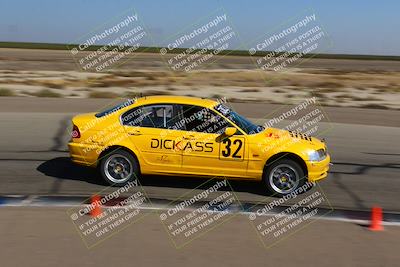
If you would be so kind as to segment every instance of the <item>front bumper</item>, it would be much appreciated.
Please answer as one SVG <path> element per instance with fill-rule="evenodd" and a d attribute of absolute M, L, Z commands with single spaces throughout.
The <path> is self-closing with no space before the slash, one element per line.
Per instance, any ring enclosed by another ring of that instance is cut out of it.
<path fill-rule="evenodd" d="M 307 161 L 306 163 L 308 171 L 308 181 L 313 182 L 320 180 L 327 177 L 329 168 L 330 160 L 330 155 L 328 154 L 325 159 L 319 162 L 315 162 Z"/>

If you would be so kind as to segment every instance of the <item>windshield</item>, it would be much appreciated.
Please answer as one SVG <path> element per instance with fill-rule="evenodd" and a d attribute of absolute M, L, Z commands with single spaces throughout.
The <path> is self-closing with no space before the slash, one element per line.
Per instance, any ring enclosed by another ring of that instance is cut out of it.
<path fill-rule="evenodd" d="M 117 111 L 133 104 L 136 101 L 133 99 L 128 99 L 127 101 L 120 103 L 117 105 L 100 112 L 94 115 L 98 118 L 105 116 Z"/>
<path fill-rule="evenodd" d="M 264 128 L 263 126 L 257 125 L 252 122 L 234 111 L 227 107 L 222 104 L 219 104 L 213 108 L 216 110 L 233 122 L 239 127 L 246 133 L 249 134 L 253 134 L 261 132 Z"/>

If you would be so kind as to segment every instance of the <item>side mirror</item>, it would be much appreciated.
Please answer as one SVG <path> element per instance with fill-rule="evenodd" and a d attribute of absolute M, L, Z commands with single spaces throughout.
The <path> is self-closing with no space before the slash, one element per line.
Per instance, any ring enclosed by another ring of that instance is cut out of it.
<path fill-rule="evenodd" d="M 232 136 L 236 133 L 237 129 L 233 127 L 227 127 L 224 132 L 224 135 L 227 136 Z"/>

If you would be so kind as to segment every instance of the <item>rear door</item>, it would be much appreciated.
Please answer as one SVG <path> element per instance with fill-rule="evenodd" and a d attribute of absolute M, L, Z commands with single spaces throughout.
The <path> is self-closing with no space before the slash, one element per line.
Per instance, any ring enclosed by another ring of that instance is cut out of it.
<path fill-rule="evenodd" d="M 177 115 L 173 104 L 156 104 L 152 105 L 147 105 L 132 109 L 121 116 L 121 120 L 132 144 L 140 154 L 141 160 L 141 167 L 150 169 L 152 172 L 169 173 L 179 172 L 181 170 L 182 158 L 182 154 L 176 150 L 177 143 L 182 139 L 183 132 L 178 130 L 172 129 L 172 125 L 176 125 Z"/>

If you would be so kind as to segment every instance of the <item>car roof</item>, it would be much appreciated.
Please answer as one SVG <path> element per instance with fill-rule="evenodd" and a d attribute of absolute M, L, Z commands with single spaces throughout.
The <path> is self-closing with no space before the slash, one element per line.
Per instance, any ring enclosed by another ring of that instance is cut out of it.
<path fill-rule="evenodd" d="M 136 102 L 138 105 L 155 104 L 160 103 L 160 104 L 164 103 L 185 104 L 202 106 L 206 107 L 210 107 L 214 106 L 219 103 L 218 102 L 214 100 L 202 98 L 183 96 L 164 95 L 161 95 L 157 96 L 149 96 L 138 98 Z"/>

